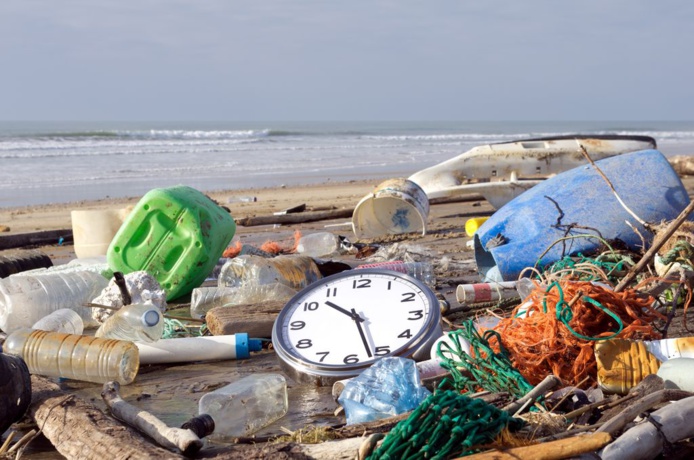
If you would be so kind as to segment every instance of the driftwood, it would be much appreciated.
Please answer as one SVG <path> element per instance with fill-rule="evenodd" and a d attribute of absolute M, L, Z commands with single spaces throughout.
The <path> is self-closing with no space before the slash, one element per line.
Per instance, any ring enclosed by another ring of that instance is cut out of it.
<path fill-rule="evenodd" d="M 57 230 L 50 230 L 10 235 L 0 236 L 0 249 L 9 249 L 37 245 L 58 244 L 61 239 L 64 243 L 69 243 L 73 242 L 73 235 L 71 229 L 61 229 Z"/>
<path fill-rule="evenodd" d="M 639 262 L 630 269 L 626 275 L 615 288 L 613 292 L 617 293 L 624 289 L 651 261 L 658 251 L 687 218 L 692 211 L 694 211 L 694 201 L 691 201 L 675 220 L 672 221 L 653 244 L 649 250 L 644 255 Z"/>
<path fill-rule="evenodd" d="M 584 453 L 593 452 L 605 446 L 612 440 L 608 433 L 594 433 L 589 435 L 577 436 L 561 440 L 510 449 L 502 451 L 490 451 L 463 457 L 460 459 L 491 460 L 556 460 L 570 458 Z"/>
<path fill-rule="evenodd" d="M 120 385 L 116 381 L 104 383 L 101 396 L 114 417 L 137 429 L 150 437 L 163 447 L 172 450 L 178 449 L 186 455 L 194 454 L 202 448 L 203 442 L 191 429 L 171 428 L 152 414 L 136 407 L 123 400 L 118 393 Z"/>
<path fill-rule="evenodd" d="M 556 386 L 561 385 L 561 380 L 556 376 L 551 374 L 546 377 L 536 386 L 526 394 L 526 395 L 503 408 L 504 411 L 514 415 L 525 405 L 535 401 L 538 398 Z"/>
<path fill-rule="evenodd" d="M 254 304 L 240 305 L 232 307 L 216 307 L 209 310 L 206 315 L 207 327 L 213 335 L 229 335 L 239 333 L 248 333 L 249 337 L 262 338 L 270 338 L 274 322 L 283 306 L 287 302 L 277 301 L 268 301 L 262 303 Z"/>
<path fill-rule="evenodd" d="M 184 458 L 176 454 L 152 444 L 135 431 L 105 414 L 95 406 L 75 395 L 61 390 L 59 386 L 44 377 L 32 376 L 32 402 L 29 408 L 30 415 L 44 435 L 53 445 L 58 452 L 69 459 L 97 459 L 118 458 L 139 459 L 162 458 Z"/>
<path fill-rule="evenodd" d="M 310 222 L 342 218 L 351 218 L 354 208 L 327 211 L 307 212 L 276 215 L 256 216 L 252 216 L 236 219 L 236 224 L 245 227 L 278 224 L 292 224 Z"/>
<path fill-rule="evenodd" d="M 282 224 L 292 224 L 342 218 L 351 218 L 354 211 L 354 207 L 342 209 L 334 209 L 323 211 L 301 212 L 286 213 L 260 216 L 250 216 L 237 219 L 235 224 L 246 227 L 263 225 Z M 444 204 L 460 202 L 485 201 L 484 196 L 477 194 L 470 194 L 456 197 L 445 197 L 432 199 L 429 203 L 431 205 Z"/>
<path fill-rule="evenodd" d="M 638 460 L 654 459 L 663 451 L 664 446 L 694 436 L 694 423 L 691 422 L 694 417 L 694 395 L 669 405 L 650 414 L 645 421 L 628 430 L 602 451 L 600 455 L 603 460 L 619 460 L 623 459 Z"/>

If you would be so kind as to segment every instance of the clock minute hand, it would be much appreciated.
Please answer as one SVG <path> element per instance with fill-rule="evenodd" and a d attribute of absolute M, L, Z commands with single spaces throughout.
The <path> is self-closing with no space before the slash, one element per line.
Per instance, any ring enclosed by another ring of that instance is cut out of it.
<path fill-rule="evenodd" d="M 353 308 L 351 311 L 354 316 L 355 322 L 357 326 L 360 335 L 366 351 L 367 355 L 369 358 L 373 357 L 365 334 L 363 328 L 361 324 L 364 321 Z M 357 322 L 357 318 L 359 319 Z"/>
<path fill-rule="evenodd" d="M 339 306 L 332 302 L 326 300 L 325 304 L 348 316 L 352 319 L 359 323 L 364 321 L 356 312 L 353 308 L 351 312 Z"/>

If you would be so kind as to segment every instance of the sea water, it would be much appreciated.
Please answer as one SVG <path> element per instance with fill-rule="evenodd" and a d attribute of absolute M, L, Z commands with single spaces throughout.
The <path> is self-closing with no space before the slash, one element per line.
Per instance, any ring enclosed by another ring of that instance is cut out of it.
<path fill-rule="evenodd" d="M 694 122 L 320 122 L 14 122 L 0 121 L 0 208 L 106 198 L 140 197 L 153 188 L 187 185 L 203 192 L 360 179 L 406 177 L 420 170 L 456 156 L 478 145 L 529 138 L 573 134 L 620 134 L 653 136 L 664 155 L 694 154 Z"/>

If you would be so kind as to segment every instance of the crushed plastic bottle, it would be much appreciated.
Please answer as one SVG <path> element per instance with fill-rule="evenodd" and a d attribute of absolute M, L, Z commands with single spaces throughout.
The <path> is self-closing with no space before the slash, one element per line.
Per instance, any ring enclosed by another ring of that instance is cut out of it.
<path fill-rule="evenodd" d="M 286 285 L 279 283 L 274 283 L 262 285 L 247 284 L 239 288 L 219 287 L 203 287 L 194 289 L 192 293 L 190 313 L 192 318 L 202 318 L 213 308 L 221 306 L 225 306 L 229 307 L 238 305 L 249 304 L 271 301 L 278 301 L 289 300 L 297 291 Z"/>
<path fill-rule="evenodd" d="M 223 266 L 218 279 L 218 287 L 224 287 L 239 288 L 243 286 L 254 285 L 262 285 L 280 283 L 298 291 L 323 277 L 312 257 L 293 255 L 281 255 L 270 259 L 251 255 L 237 256 L 230 260 Z"/>
<path fill-rule="evenodd" d="M 105 321 L 95 333 L 96 337 L 133 341 L 134 342 L 154 342 L 161 339 L 164 327 L 164 320 L 161 311 L 155 306 L 151 304 L 131 304 L 120 308 L 116 313 Z"/>
<path fill-rule="evenodd" d="M 71 334 L 82 335 L 84 328 L 84 323 L 81 317 L 74 310 L 65 308 L 57 310 L 36 322 L 31 329 L 35 329 L 54 332 L 61 332 Z"/>
<path fill-rule="evenodd" d="M 400 357 L 385 357 L 377 361 L 358 376 L 347 382 L 338 400 L 345 410 L 348 425 L 381 419 L 404 413 L 417 407 L 431 393 L 420 382 L 419 372 L 414 360 Z"/>
<path fill-rule="evenodd" d="M 288 410 L 288 399 L 286 379 L 281 374 L 253 374 L 202 396 L 199 402 L 199 415 L 184 424 L 182 428 L 188 428 L 195 432 L 199 437 L 209 436 L 212 440 L 225 441 L 230 441 L 237 437 L 250 435 L 284 416 Z"/>
<path fill-rule="evenodd" d="M 297 253 L 312 257 L 325 257 L 335 255 L 339 253 L 341 249 L 341 240 L 339 236 L 329 232 L 319 232 L 317 233 L 303 235 L 299 238 L 296 249 Z"/>

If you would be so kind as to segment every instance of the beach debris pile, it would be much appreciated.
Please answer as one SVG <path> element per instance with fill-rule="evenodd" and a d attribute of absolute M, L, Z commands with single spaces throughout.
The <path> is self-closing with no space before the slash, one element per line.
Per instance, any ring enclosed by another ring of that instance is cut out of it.
<path fill-rule="evenodd" d="M 152 190 L 130 211 L 100 260 L 22 270 L 0 279 L 0 328 L 4 337 L 0 359 L 1 458 L 17 456 L 40 432 L 67 458 L 95 458 L 105 443 L 117 446 L 118 456 L 199 456 L 207 450 L 248 457 L 321 458 L 565 458 L 587 454 L 608 458 L 667 458 L 691 454 L 694 410 L 694 337 L 686 327 L 694 277 L 694 227 L 689 220 L 694 204 L 659 152 L 654 150 L 609 156 L 548 178 L 469 226 L 480 279 L 448 289 L 454 257 L 432 250 L 421 238 L 427 231 L 426 212 L 411 199 L 421 191 L 401 180 L 379 189 L 368 199 L 351 236 L 295 230 L 293 237 L 256 246 L 233 238 L 239 221 L 199 191 L 184 186 Z M 396 201 L 407 186 L 406 203 L 420 220 L 406 232 L 383 217 L 400 215 Z M 386 321 L 360 305 L 372 301 L 388 309 L 394 299 L 405 315 L 388 312 Z M 196 402 L 182 411 L 151 403 L 160 396 L 173 406 L 188 393 Z M 86 434 L 77 444 L 63 434 L 78 427 Z M 317 423 L 311 397 L 320 401 L 325 423 Z M 103 409 L 77 394 L 101 394 Z M 325 310 L 331 320 L 312 325 L 310 318 Z M 151 380 L 162 395 L 137 390 Z M 381 232 L 403 236 L 394 242 L 374 235 Z M 188 392 L 171 381 L 170 372 L 179 375 Z M 649 162 L 653 178 L 643 178 L 642 163 Z M 639 165 L 639 182 L 634 181 L 633 165 Z M 206 364 L 220 365 L 216 374 Z M 368 221 L 379 215 L 378 227 Z"/>

